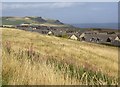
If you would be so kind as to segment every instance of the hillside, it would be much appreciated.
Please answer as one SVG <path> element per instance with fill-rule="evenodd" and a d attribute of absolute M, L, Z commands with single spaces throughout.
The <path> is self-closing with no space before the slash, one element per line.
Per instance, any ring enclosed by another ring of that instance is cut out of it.
<path fill-rule="evenodd" d="M 31 17 L 28 16 L 24 17 L 4 17 L 0 18 L 1 21 L 2 19 L 2 24 L 5 25 L 19 25 L 24 23 L 28 23 L 32 25 L 39 25 L 52 26 L 65 27 L 70 27 L 70 25 L 65 24 L 61 22 L 58 20 L 50 19 L 39 17 Z"/>
<path fill-rule="evenodd" d="M 37 85 L 35 84 L 42 85 L 56 85 L 65 85 L 74 84 L 84 85 L 89 84 L 93 85 L 97 84 L 101 85 L 112 84 L 118 84 L 118 48 L 116 47 L 107 46 L 103 45 L 96 44 L 76 41 L 52 36 L 42 35 L 38 33 L 25 31 L 14 29 L 9 29 L 5 28 L 7 29 L 0 29 L 1 32 L 2 30 L 2 46 L 3 44 L 2 50 L 2 54 L 3 66 L 2 70 L 3 80 L 3 84 L 16 85 L 16 84 L 25 85 L 29 84 L 30 85 Z"/>

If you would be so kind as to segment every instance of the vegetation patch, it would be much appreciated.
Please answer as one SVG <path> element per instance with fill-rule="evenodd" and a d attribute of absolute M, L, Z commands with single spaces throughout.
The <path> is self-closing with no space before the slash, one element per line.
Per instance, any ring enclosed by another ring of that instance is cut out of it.
<path fill-rule="evenodd" d="M 65 39 L 52 36 L 41 35 L 37 33 L 34 33 L 20 30 L 10 29 L 5 29 L 3 30 L 2 39 L 3 37 L 2 45 L 3 43 L 2 52 L 3 67 L 2 70 L 2 80 L 3 85 L 118 85 L 118 80 L 117 76 L 118 70 L 117 65 L 118 67 L 117 52 L 118 48 L 116 47 L 110 47 L 103 45 L 81 42 L 70 40 Z M 14 34 L 10 33 L 14 31 Z M 111 50 L 111 53 L 108 51 Z M 113 68 L 110 67 L 112 66 Z"/>

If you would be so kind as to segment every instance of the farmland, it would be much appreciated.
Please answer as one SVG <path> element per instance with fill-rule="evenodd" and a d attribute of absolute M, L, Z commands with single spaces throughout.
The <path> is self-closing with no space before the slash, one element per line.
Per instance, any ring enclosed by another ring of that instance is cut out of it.
<path fill-rule="evenodd" d="M 2 33 L 2 62 L 2 82 L 5 86 L 6 84 L 11 85 L 61 85 L 89 85 L 87 84 L 96 85 L 109 85 L 107 84 L 117 85 L 118 83 L 118 48 L 116 47 L 109 46 L 91 43 L 85 42 L 76 41 L 58 37 L 52 36 L 43 35 L 35 32 L 31 32 L 20 30 L 3 28 L 5 29 L 0 29 Z"/>
<path fill-rule="evenodd" d="M 37 25 L 46 26 L 59 27 L 71 27 L 71 25 L 65 24 L 64 24 L 58 20 L 51 19 L 47 19 L 40 17 L 29 17 L 25 16 L 27 17 L 0 17 L 0 20 L 2 20 L 2 25 L 19 25 L 24 23 L 28 23 L 32 25 Z"/>

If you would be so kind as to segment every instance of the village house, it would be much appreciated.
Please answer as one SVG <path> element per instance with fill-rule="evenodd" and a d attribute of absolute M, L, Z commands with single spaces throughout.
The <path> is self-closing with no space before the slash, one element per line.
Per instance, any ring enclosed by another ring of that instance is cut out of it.
<path fill-rule="evenodd" d="M 76 31 L 72 30 L 66 30 L 66 33 L 74 33 Z"/>
<path fill-rule="evenodd" d="M 98 34 L 98 31 L 94 31 L 88 30 L 90 31 L 86 31 L 83 33 L 88 34 Z"/>
<path fill-rule="evenodd" d="M 80 40 L 83 41 L 85 41 L 85 33 L 82 33 L 80 36 Z"/>
<path fill-rule="evenodd" d="M 54 36 L 61 37 L 67 34 L 66 33 L 65 31 L 58 30 L 54 30 L 52 31 L 54 35 Z"/>
<path fill-rule="evenodd" d="M 2 25 L 3 28 L 15 28 L 15 26 L 13 25 Z"/>
<path fill-rule="evenodd" d="M 17 29 L 26 30 L 30 27 L 29 26 L 23 25 L 17 25 L 16 27 Z"/>
<path fill-rule="evenodd" d="M 37 29 L 33 31 L 36 32 L 43 34 L 46 34 L 47 35 L 49 31 L 50 30 L 43 30 Z"/>
<path fill-rule="evenodd" d="M 45 30 L 49 30 L 49 27 L 45 26 L 36 26 L 36 29 L 40 29 L 43 30 L 41 29 Z"/>
<path fill-rule="evenodd" d="M 117 35 L 115 39 L 116 41 L 120 41 L 120 35 Z"/>
<path fill-rule="evenodd" d="M 116 35 L 114 42 L 112 44 L 116 46 L 120 46 L 120 35 L 118 35 L 120 34 Z"/>
<path fill-rule="evenodd" d="M 28 26 L 32 24 L 26 22 L 19 25 L 23 26 Z"/>
<path fill-rule="evenodd" d="M 72 34 L 69 38 L 69 39 L 76 40 L 80 40 L 79 34 Z"/>
<path fill-rule="evenodd" d="M 54 35 L 54 33 L 52 31 L 48 31 L 47 35 Z"/>
<path fill-rule="evenodd" d="M 78 31 L 70 29 L 69 31 L 69 29 L 59 28 L 44 26 L 39 26 L 41 25 L 37 26 L 31 26 L 21 25 L 16 27 L 19 29 L 21 29 L 29 31 L 41 33 L 41 34 L 52 35 L 59 37 L 63 37 L 66 36 L 64 37 L 68 36 L 66 37 L 73 40 L 83 41 L 96 43 L 105 44 L 109 44 L 113 45 L 118 46 L 120 45 L 120 35 L 112 34 L 107 34 L 107 32 L 90 31 L 86 31 L 82 32 L 78 30 Z"/>
<path fill-rule="evenodd" d="M 80 35 L 80 39 L 81 41 L 94 42 L 94 43 L 101 43 L 101 44 L 111 44 L 111 45 L 115 45 L 118 46 L 119 44 L 118 44 L 120 41 L 119 41 L 119 37 L 118 36 L 116 36 L 116 34 L 111 34 L 111 35 L 110 34 L 107 34 L 107 35 L 106 34 L 85 34 L 84 32 L 83 34 Z M 119 42 L 118 42 L 119 41 Z"/>

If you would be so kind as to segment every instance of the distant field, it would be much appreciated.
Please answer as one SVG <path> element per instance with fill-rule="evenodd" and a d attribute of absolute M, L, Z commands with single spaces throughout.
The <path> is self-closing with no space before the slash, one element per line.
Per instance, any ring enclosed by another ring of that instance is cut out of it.
<path fill-rule="evenodd" d="M 0 20 L 2 20 L 2 25 L 19 25 L 25 23 L 30 23 L 32 25 L 41 25 L 45 26 L 58 27 L 71 27 L 71 25 L 63 24 L 56 23 L 56 20 L 50 19 L 45 19 L 45 22 L 39 21 L 41 20 L 37 21 L 39 18 L 40 17 L 28 17 L 30 18 L 26 17 L 3 17 L 1 18 L 0 16 Z M 44 20 L 44 19 L 43 18 L 43 20 Z"/>
<path fill-rule="evenodd" d="M 3 44 L 2 53 L 2 57 L 3 65 L 2 72 L 3 80 L 3 84 L 7 84 L 11 85 L 15 84 L 28 85 L 26 84 L 33 85 L 37 84 L 40 85 L 65 85 L 71 84 L 86 85 L 90 84 L 93 85 L 97 84 L 101 85 L 105 85 L 108 84 L 117 85 L 118 83 L 118 48 L 109 46 L 102 45 L 91 43 L 76 41 L 63 38 L 61 38 L 53 36 L 42 35 L 38 33 L 25 31 L 14 29 L 9 29 L 5 28 L 7 29 L 0 29 L 1 32 L 2 30 L 2 46 Z"/>

